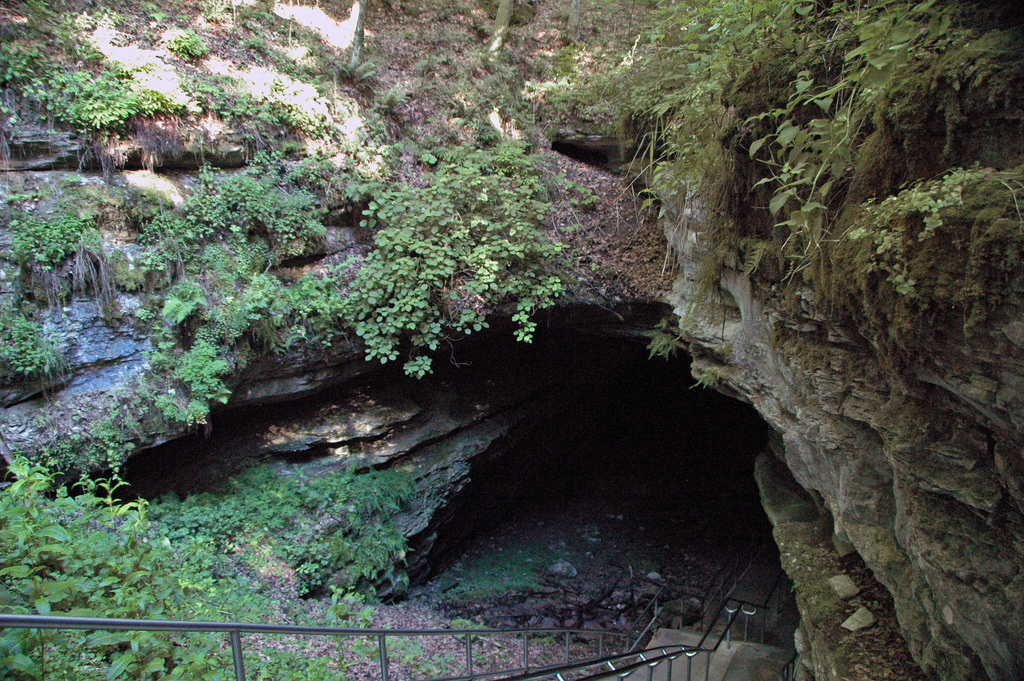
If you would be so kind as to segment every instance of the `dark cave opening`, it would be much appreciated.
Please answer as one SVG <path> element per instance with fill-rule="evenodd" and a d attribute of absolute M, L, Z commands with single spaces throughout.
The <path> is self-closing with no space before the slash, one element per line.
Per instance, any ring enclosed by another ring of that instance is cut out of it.
<path fill-rule="evenodd" d="M 315 419 L 324 406 L 375 399 L 414 403 L 423 411 L 390 434 L 401 436 L 404 428 L 418 428 L 435 416 L 488 404 L 496 419 L 507 418 L 512 422 L 503 435 L 472 456 L 465 482 L 432 517 L 428 527 L 411 538 L 410 578 L 425 591 L 442 584 L 477 551 L 522 540 L 552 544 L 555 553 L 581 548 L 575 563 L 583 579 L 591 562 L 596 571 L 609 567 L 613 581 L 626 572 L 641 579 L 649 573 L 688 583 L 694 591 L 728 567 L 733 569 L 752 556 L 775 555 L 770 525 L 762 509 L 753 473 L 755 457 L 766 448 L 771 430 L 750 405 L 696 385 L 685 353 L 668 360 L 648 357 L 647 340 L 636 327 L 594 318 L 594 311 L 548 319 L 531 344 L 516 343 L 505 328 L 453 345 L 450 357 L 436 359 L 434 375 L 419 381 L 404 377 L 394 365 L 301 400 L 215 413 L 211 437 L 197 435 L 162 445 L 132 459 L 124 473 L 138 495 L 199 492 L 254 463 L 271 462 L 279 466 L 304 465 L 328 458 L 328 447 L 253 453 L 289 419 Z M 374 461 L 374 440 L 353 446 L 357 459 Z M 414 459 L 423 448 L 449 446 L 428 441 L 402 457 Z M 529 616 L 505 623 L 528 624 Z M 527 537 L 541 527 L 542 537 Z"/>
<path fill-rule="evenodd" d="M 499 455 L 478 457 L 462 501 L 482 510 L 491 523 L 502 519 L 528 506 L 589 497 L 629 499 L 663 509 L 695 502 L 722 505 L 722 532 L 728 532 L 737 516 L 760 509 L 753 474 L 754 459 L 767 445 L 769 428 L 751 406 L 694 384 L 689 359 L 682 353 L 672 359 L 649 358 L 644 340 L 550 333 L 531 346 L 500 349 L 509 381 L 523 380 L 513 372 L 526 366 L 556 383 L 545 412 L 517 427 L 512 444 Z M 762 513 L 755 520 L 766 524 Z"/>
<path fill-rule="evenodd" d="M 490 626 L 622 626 L 625 615 L 641 607 L 660 584 L 672 584 L 675 596 L 697 596 L 753 566 L 750 599 L 763 598 L 779 568 L 778 555 L 753 475 L 755 457 L 769 446 L 770 429 L 751 406 L 695 384 L 685 353 L 670 359 L 649 358 L 645 338 L 605 336 L 550 330 L 531 345 L 491 345 L 490 376 L 505 382 L 546 379 L 553 387 L 536 416 L 519 424 L 496 449 L 475 457 L 468 484 L 431 531 L 431 557 L 419 579 L 424 594 L 451 602 L 449 614 L 476 618 Z M 513 595 L 487 592 L 479 583 L 529 583 L 504 572 L 535 573 L 533 583 Z M 572 565 L 572 580 L 550 574 L 549 568 L 559 562 Z M 597 602 L 601 593 L 607 598 L 594 608 L 581 608 L 579 601 Z M 522 597 L 540 592 L 551 592 L 546 597 Z"/>
<path fill-rule="evenodd" d="M 595 146 L 589 146 L 564 140 L 556 140 L 551 143 L 551 149 L 556 152 L 574 160 L 594 166 L 601 167 L 608 167 L 611 163 L 611 159 L 607 151 Z"/>

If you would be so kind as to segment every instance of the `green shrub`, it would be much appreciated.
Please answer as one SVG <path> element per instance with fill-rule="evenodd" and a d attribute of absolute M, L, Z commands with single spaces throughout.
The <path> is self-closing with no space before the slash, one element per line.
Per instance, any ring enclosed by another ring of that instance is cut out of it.
<path fill-rule="evenodd" d="M 170 374 L 170 388 L 157 394 L 153 402 L 167 420 L 173 423 L 182 423 L 190 427 L 207 423 L 211 402 L 226 403 L 231 394 L 223 379 L 231 372 L 231 366 L 222 356 L 222 349 L 204 337 L 196 341 L 190 349 L 180 354 L 166 354 L 163 350 L 152 354 L 151 363 L 158 372 L 162 368 Z"/>
<path fill-rule="evenodd" d="M 56 305 L 70 293 L 91 293 L 100 303 L 105 314 L 112 314 L 115 309 L 115 277 L 103 247 L 101 233 L 95 226 L 95 218 L 62 213 L 46 221 L 31 215 L 17 213 L 11 222 L 13 250 L 26 275 L 32 295 L 52 306 Z"/>
<path fill-rule="evenodd" d="M 560 252 L 560 247 L 547 241 L 540 229 L 548 204 L 541 200 L 542 188 L 537 171 L 521 145 L 506 144 L 491 150 L 459 148 L 451 151 L 447 160 L 439 164 L 425 187 L 394 185 L 385 188 L 366 210 L 370 224 L 380 226 L 374 238 L 375 248 L 357 275 L 347 307 L 347 316 L 366 345 L 366 359 L 384 362 L 398 360 L 400 342 L 408 339 L 415 353 L 436 350 L 447 336 L 476 332 L 486 327 L 485 312 L 490 305 L 515 302 L 516 338 L 529 343 L 535 328 L 531 313 L 551 305 L 564 288 L 558 277 L 547 273 L 546 264 Z M 430 371 L 430 357 L 416 353 L 404 363 L 408 374 L 420 377 Z"/>
<path fill-rule="evenodd" d="M 192 75 L 185 78 L 185 89 L 198 99 L 205 110 L 217 113 L 261 145 L 284 128 L 313 137 L 330 137 L 333 131 L 328 101 L 309 83 L 283 77 L 279 78 L 264 91 L 253 93 L 245 82 L 228 76 L 200 76 Z"/>
<path fill-rule="evenodd" d="M 288 289 L 288 298 L 294 315 L 305 324 L 301 326 L 297 325 L 292 328 L 293 333 L 299 337 L 311 336 L 317 338 L 320 344 L 328 347 L 332 346 L 336 338 L 344 335 L 344 317 L 347 307 L 347 296 L 346 285 L 351 278 L 345 274 L 351 263 L 345 263 L 327 271 L 323 276 L 307 275 L 301 278 Z"/>
<path fill-rule="evenodd" d="M 283 330 L 288 321 L 288 316 L 291 311 L 291 304 L 283 286 L 275 276 L 260 272 L 245 279 L 241 291 L 213 309 L 212 322 L 219 337 L 229 343 L 242 339 L 264 351 L 279 351 L 284 349 L 287 343 Z"/>
<path fill-rule="evenodd" d="M 12 84 L 29 80 L 38 72 L 38 64 L 42 59 L 42 53 L 36 47 L 28 48 L 14 44 L 10 40 L 5 40 L 0 45 L 0 84 Z"/>
<path fill-rule="evenodd" d="M 65 487 L 57 486 L 49 472 L 18 459 L 9 467 L 16 480 L 0 493 L 0 597 L 5 611 L 28 614 L 60 613 L 83 617 L 172 619 L 187 617 L 189 594 L 176 577 L 180 561 L 168 541 L 150 541 L 145 504 L 136 502 L 122 503 L 114 498 L 115 482 L 83 482 L 74 496 Z M 198 636 L 140 632 L 43 632 L 26 629 L 0 630 L 0 666 L 16 681 L 42 679 L 187 679 L 210 678 L 223 664 L 217 642 Z"/>
<path fill-rule="evenodd" d="M 202 37 L 197 34 L 191 29 L 186 29 L 188 30 L 175 32 L 167 41 L 166 45 L 170 51 L 186 61 L 194 61 L 203 58 L 210 51 Z"/>
<path fill-rule="evenodd" d="M 226 403 L 231 394 L 222 380 L 230 371 L 230 365 L 219 357 L 218 349 L 206 339 L 200 339 L 183 355 L 177 370 L 177 376 L 190 390 L 192 400 L 201 402 L 205 405 L 212 401 Z"/>
<path fill-rule="evenodd" d="M 98 241 L 99 236 L 94 219 L 83 219 L 68 213 L 61 213 L 49 220 L 44 220 L 32 215 L 21 213 L 14 216 L 11 221 L 11 229 L 13 233 L 13 250 L 21 265 L 30 267 L 36 266 L 49 270 L 62 263 L 87 239 Z"/>
<path fill-rule="evenodd" d="M 194 260 L 199 245 L 216 234 L 226 238 L 235 235 L 267 239 L 274 262 L 305 253 L 323 241 L 326 230 L 320 219 L 322 212 L 313 193 L 289 187 L 280 160 L 260 154 L 244 173 L 217 180 L 209 167 L 201 171 L 201 188 L 187 201 L 181 214 L 163 214 L 144 229 L 144 240 L 164 251 L 169 259 Z"/>
<path fill-rule="evenodd" d="M 34 83 L 26 90 L 29 95 L 40 101 L 49 116 L 78 130 L 93 131 L 120 131 L 125 128 L 129 119 L 142 110 L 138 94 L 131 89 L 129 77 L 110 68 L 95 74 L 85 70 L 72 71 L 54 70 L 45 80 Z"/>
<path fill-rule="evenodd" d="M 322 593 L 329 581 L 343 591 L 382 583 L 392 588 L 406 583 L 402 568 L 406 550 L 405 538 L 391 520 L 412 492 L 411 477 L 398 471 L 357 474 L 350 471 L 321 473 L 318 477 L 297 476 L 286 480 L 267 468 L 253 470 L 231 480 L 224 490 L 184 498 L 163 497 L 151 505 L 154 525 L 188 556 L 198 552 L 215 555 L 240 552 L 237 559 L 248 563 L 248 569 L 266 573 L 281 560 L 297 573 L 299 595 Z M 243 571 L 242 565 L 224 566 L 224 570 Z"/>

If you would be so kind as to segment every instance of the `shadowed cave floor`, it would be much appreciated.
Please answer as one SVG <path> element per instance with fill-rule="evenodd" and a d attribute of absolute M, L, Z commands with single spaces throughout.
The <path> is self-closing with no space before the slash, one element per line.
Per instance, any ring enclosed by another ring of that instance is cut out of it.
<path fill-rule="evenodd" d="M 585 484 L 580 495 L 532 499 L 513 512 L 505 521 L 474 540 L 462 556 L 424 586 L 413 590 L 412 597 L 434 603 L 450 618 L 461 617 L 494 627 L 534 626 L 545 627 L 565 626 L 607 629 L 626 629 L 661 587 L 667 585 L 673 600 L 698 597 L 753 564 L 755 570 L 773 574 L 779 569 L 778 556 L 756 494 L 729 491 L 728 480 L 685 481 L 666 486 L 634 481 L 632 490 L 612 478 Z"/>

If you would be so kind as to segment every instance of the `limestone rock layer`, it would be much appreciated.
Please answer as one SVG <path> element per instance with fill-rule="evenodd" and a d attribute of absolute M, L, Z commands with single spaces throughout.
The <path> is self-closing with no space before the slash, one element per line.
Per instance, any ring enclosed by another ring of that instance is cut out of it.
<path fill-rule="evenodd" d="M 721 379 L 718 388 L 751 403 L 782 438 L 777 451 L 801 486 L 816 496 L 831 515 L 837 537 L 850 541 L 881 583 L 893 594 L 900 624 L 915 659 L 936 679 L 1024 679 L 1024 459 L 1021 454 L 1024 443 L 1024 351 L 1018 331 L 1021 300 L 1018 290 L 971 340 L 935 345 L 908 366 L 893 369 L 874 345 L 855 337 L 816 308 L 810 290 L 783 306 L 781 293 L 754 284 L 737 270 L 726 270 L 715 295 L 701 298 L 702 314 L 686 335 L 694 360 L 694 376 L 712 372 Z M 684 316 L 694 300 L 699 256 L 694 241 L 680 238 L 673 245 L 681 255 L 681 272 L 671 298 L 678 314 Z"/>

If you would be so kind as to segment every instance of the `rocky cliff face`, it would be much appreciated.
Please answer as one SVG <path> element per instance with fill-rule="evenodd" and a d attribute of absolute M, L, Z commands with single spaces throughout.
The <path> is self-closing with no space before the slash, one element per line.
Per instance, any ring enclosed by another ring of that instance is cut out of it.
<path fill-rule="evenodd" d="M 818 496 L 833 518 L 835 534 L 850 541 L 878 579 L 893 595 L 899 622 L 915 659 L 937 679 L 1024 679 L 1024 519 L 1024 430 L 1024 340 L 1021 322 L 1022 287 L 1017 282 L 1008 301 L 968 343 L 960 337 L 934 347 L 910 365 L 894 369 L 878 350 L 816 309 L 811 291 L 783 296 L 780 290 L 759 287 L 737 270 L 725 270 L 718 290 L 701 300 L 703 315 L 685 335 L 694 356 L 693 374 L 715 377 L 721 389 L 751 403 L 782 437 L 779 453 L 801 486 Z M 671 298 L 678 315 L 683 316 L 694 301 L 699 256 L 692 234 L 674 239 L 682 267 Z M 816 668 L 818 679 L 834 678 L 834 670 Z"/>

